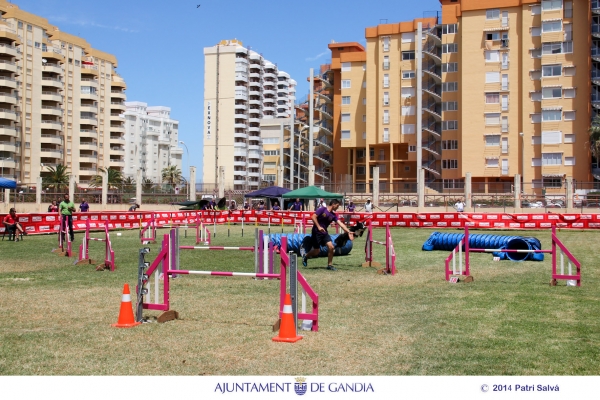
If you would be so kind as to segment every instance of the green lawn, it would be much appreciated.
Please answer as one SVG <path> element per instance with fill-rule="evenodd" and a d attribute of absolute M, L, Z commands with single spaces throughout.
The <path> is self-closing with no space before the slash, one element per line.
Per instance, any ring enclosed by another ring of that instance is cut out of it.
<path fill-rule="evenodd" d="M 473 283 L 450 284 L 444 280 L 445 251 L 421 252 L 421 246 L 432 231 L 424 229 L 392 229 L 399 269 L 396 277 L 377 275 L 375 268 L 362 268 L 365 238 L 358 238 L 351 255 L 334 259 L 338 272 L 326 271 L 326 259 L 312 259 L 302 272 L 320 297 L 320 332 L 304 332 L 304 339 L 295 344 L 274 343 L 272 328 L 278 313 L 278 281 L 259 281 L 247 278 L 228 277 L 186 276 L 171 282 L 172 309 L 178 310 L 181 319 L 163 324 L 149 323 L 129 330 L 109 327 L 117 320 L 124 282 L 135 290 L 139 244 L 138 231 L 123 231 L 121 236 L 111 233 L 117 266 L 116 272 L 95 272 L 93 266 L 73 266 L 74 258 L 62 258 L 50 252 L 56 245 L 56 236 L 30 236 L 20 243 L 0 242 L 0 306 L 4 317 L 0 326 L 0 375 L 436 375 L 600 375 L 600 306 L 597 232 L 560 231 L 559 236 L 582 263 L 582 287 L 549 286 L 551 270 L 549 254 L 544 262 L 494 262 L 491 255 L 471 254 Z M 189 251 L 181 253 L 182 269 L 237 271 L 253 272 L 253 255 L 248 252 L 225 252 Z M 242 239 L 240 226 L 232 226 L 231 237 L 227 237 L 227 227 L 219 226 L 212 245 L 252 246 L 253 227 L 247 225 Z M 550 232 L 526 232 L 541 239 L 544 248 L 550 248 Z M 103 256 L 103 244 L 92 242 L 90 252 L 96 260 Z M 384 248 L 375 247 L 375 258 L 383 261 Z M 154 244 L 147 260 L 156 256 L 159 244 Z M 377 229 L 374 238 L 383 241 L 384 229 Z M 182 239 L 181 244 L 193 244 L 193 239 Z M 82 233 L 76 234 L 76 244 L 80 244 Z"/>

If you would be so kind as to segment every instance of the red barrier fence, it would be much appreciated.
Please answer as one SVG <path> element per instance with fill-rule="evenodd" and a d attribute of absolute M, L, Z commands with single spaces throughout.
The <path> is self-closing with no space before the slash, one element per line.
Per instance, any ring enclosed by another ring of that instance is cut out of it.
<path fill-rule="evenodd" d="M 548 213 L 544 214 L 462 213 L 452 213 L 338 213 L 343 217 L 353 221 L 363 220 L 371 214 L 373 227 L 382 227 L 388 225 L 392 227 L 437 228 L 463 228 L 467 226 L 471 228 L 494 229 L 546 229 L 554 225 L 562 229 L 600 229 L 600 214 L 568 214 Z M 74 213 L 74 231 L 85 231 L 85 220 L 89 219 L 91 229 L 103 229 L 105 223 L 111 229 L 138 229 L 154 216 L 158 227 L 171 224 L 188 224 L 195 227 L 196 213 L 201 214 L 204 225 L 233 223 L 243 224 L 280 225 L 293 226 L 304 218 L 310 225 L 312 212 L 286 212 L 252 211 L 196 211 L 98 212 Z M 55 233 L 59 231 L 60 220 L 58 213 L 32 213 L 30 214 L 18 214 L 19 221 L 29 234 L 46 233 Z M 0 225 L 0 234 L 6 228 Z"/>

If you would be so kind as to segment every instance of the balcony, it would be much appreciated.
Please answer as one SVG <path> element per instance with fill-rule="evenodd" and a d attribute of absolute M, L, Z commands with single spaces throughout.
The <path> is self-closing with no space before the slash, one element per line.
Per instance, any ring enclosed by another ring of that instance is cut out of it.
<path fill-rule="evenodd" d="M 248 136 L 246 133 L 234 132 L 234 139 L 238 139 L 247 140 Z"/>
<path fill-rule="evenodd" d="M 265 103 L 265 107 L 264 105 L 263 110 L 265 112 L 275 112 L 275 108 L 274 107 L 269 105 L 268 107 Z"/>
<path fill-rule="evenodd" d="M 91 130 L 81 129 L 79 135 L 81 137 L 89 137 L 96 138 L 97 136 L 97 132 L 93 130 Z"/>
<path fill-rule="evenodd" d="M 234 126 L 234 128 L 239 129 L 246 129 L 247 127 L 248 126 L 244 123 L 235 123 Z"/>
<path fill-rule="evenodd" d="M 42 106 L 41 114 L 44 115 L 53 115 L 55 116 L 62 117 L 63 113 L 62 108 L 58 107 L 50 106 Z"/>
<path fill-rule="evenodd" d="M 115 146 L 111 146 L 110 149 L 110 153 L 115 154 L 125 154 L 125 149 L 122 147 Z M 172 154 L 176 153 L 175 152 L 173 149 Z"/>
<path fill-rule="evenodd" d="M 5 119 L 17 122 L 18 121 L 16 112 L 12 110 L 8 109 L 0 109 L 0 119 Z"/>
<path fill-rule="evenodd" d="M 122 122 L 124 121 L 124 116 L 123 118 L 122 114 L 116 113 L 111 113 L 110 116 L 110 121 L 114 121 L 113 122 L 117 121 Z"/>
<path fill-rule="evenodd" d="M 248 94 L 252 97 L 261 97 L 261 92 L 255 88 L 251 88 Z"/>
<path fill-rule="evenodd" d="M 98 111 L 98 107 L 93 105 L 81 105 L 80 107 L 80 111 L 83 112 L 88 112 L 96 114 Z"/>
<path fill-rule="evenodd" d="M 55 120 L 42 120 L 40 125 L 41 129 L 43 129 L 62 130 L 63 125 L 61 124 L 63 123 Z"/>
<path fill-rule="evenodd" d="M 17 99 L 16 95 L 4 94 L 0 94 L 0 102 L 3 103 L 8 103 L 12 105 L 16 105 L 17 103 Z"/>
<path fill-rule="evenodd" d="M 10 77 L 4 76 L 0 76 L 0 86 L 3 87 L 7 87 L 12 89 L 16 89 L 17 87 L 17 83 L 15 79 Z M 1 45 L 0 47 L 1 49 Z"/>
<path fill-rule="evenodd" d="M 18 148 L 17 149 L 16 143 L 8 141 L 0 141 L 0 151 L 5 152 L 16 153 Z"/>
<path fill-rule="evenodd" d="M 3 54 L 8 55 L 14 57 L 20 57 L 20 53 L 17 48 L 17 47 L 10 45 L 2 43 L 0 45 L 0 54 Z"/>
<path fill-rule="evenodd" d="M 247 129 L 251 132 L 260 132 L 260 127 L 255 126 L 251 126 Z"/>
<path fill-rule="evenodd" d="M 55 87 L 61 90 L 65 87 L 62 81 L 56 78 L 46 77 L 42 77 L 42 87 Z"/>
<path fill-rule="evenodd" d="M 124 141 L 125 143 L 125 138 L 121 136 L 110 135 L 110 142 L 111 144 L 115 143 L 118 144 L 122 144 Z"/>
<path fill-rule="evenodd" d="M 270 90 L 266 89 L 262 91 L 264 96 L 270 96 L 268 95 L 275 96 L 276 96 L 276 94 L 275 90 Z"/>
<path fill-rule="evenodd" d="M 85 125 L 97 126 L 98 124 L 97 118 L 87 117 L 80 117 L 80 124 Z"/>
<path fill-rule="evenodd" d="M 261 173 L 259 172 L 248 172 L 248 176 L 251 177 L 260 177 L 261 175 Z"/>
<path fill-rule="evenodd" d="M 246 167 L 246 161 L 234 161 L 233 165 L 235 166 L 233 167 Z"/>
<path fill-rule="evenodd" d="M 82 64 L 81 69 L 81 74 L 87 74 L 94 75 L 98 76 L 98 66 L 94 65 L 84 64 Z"/>
<path fill-rule="evenodd" d="M 41 153 L 41 157 L 49 158 L 62 159 L 63 157 L 63 150 L 44 148 L 39 149 Z"/>
<path fill-rule="evenodd" d="M 98 99 L 98 95 L 95 93 L 83 93 L 83 91 L 80 95 L 81 100 L 82 99 L 93 100 L 97 101 Z"/>
<path fill-rule="evenodd" d="M 12 73 L 16 73 L 17 71 L 17 67 L 16 63 L 9 61 L 4 60 L 0 60 L 0 70 L 7 71 L 8 71 Z"/>
<path fill-rule="evenodd" d="M 236 113 L 235 115 L 234 113 L 234 118 L 237 120 L 239 119 L 246 120 L 248 119 L 248 116 L 244 113 L 245 114 L 240 113 Z M 237 122 L 241 122 L 243 121 L 235 121 Z"/>
<path fill-rule="evenodd" d="M 263 75 L 263 79 L 272 78 L 274 80 L 278 79 L 277 78 L 277 75 L 275 73 L 271 72 L 265 72 Z"/>
<path fill-rule="evenodd" d="M 259 145 L 252 144 L 248 146 L 248 150 L 261 150 L 261 146 Z"/>
<path fill-rule="evenodd" d="M 63 141 L 62 136 L 57 135 L 45 134 L 41 134 L 41 143 L 52 144 L 61 146 L 63 145 Z"/>
<path fill-rule="evenodd" d="M 58 74 L 63 74 L 64 72 L 62 68 L 57 64 L 46 63 L 46 64 L 42 66 L 42 71 L 45 72 L 50 72 Z"/>
<path fill-rule="evenodd" d="M 79 175 L 82 176 L 93 176 L 97 175 L 97 169 L 95 168 L 84 167 L 80 167 L 79 170 Z"/>
<path fill-rule="evenodd" d="M 245 142 L 234 142 L 234 147 L 240 149 L 246 149 L 247 147 L 247 143 Z"/>
<path fill-rule="evenodd" d="M 125 167 L 125 161 L 120 159 L 115 159 L 111 158 L 109 161 L 109 165 L 112 167 Z"/>
<path fill-rule="evenodd" d="M 17 164 L 15 160 L 11 157 L 0 157 L 0 167 L 4 169 L 13 169 L 17 167 Z M 11 179 L 13 177 L 7 176 Z M 4 171 L 7 172 L 9 171 Z"/>
<path fill-rule="evenodd" d="M 90 78 L 81 78 L 81 81 L 84 82 L 83 86 L 88 86 L 96 88 L 98 88 L 98 80 Z"/>
<path fill-rule="evenodd" d="M 48 91 L 42 91 L 41 98 L 41 100 L 59 102 L 57 103 L 62 103 L 63 101 L 63 97 L 60 93 L 56 92 Z"/>
<path fill-rule="evenodd" d="M 236 180 L 234 178 L 234 185 L 244 185 L 246 184 L 246 180 L 238 180 L 240 179 Z"/>
<path fill-rule="evenodd" d="M 246 175 L 247 177 L 247 171 L 243 170 L 234 170 L 234 174 L 235 178 L 233 179 L 243 179 Z"/>
<path fill-rule="evenodd" d="M 127 88 L 126 84 L 122 78 L 120 76 L 113 74 L 113 79 L 111 82 L 111 88 L 114 87 L 119 87 L 125 89 Z"/>
<path fill-rule="evenodd" d="M 261 90 L 259 89 L 261 86 L 261 82 L 259 81 L 251 81 L 248 86 L 253 89 L 255 90 L 253 91 Z"/>
<path fill-rule="evenodd" d="M 124 103 L 122 102 L 115 102 L 111 101 L 111 110 L 120 110 L 124 112 L 126 111 L 126 107 Z"/>
<path fill-rule="evenodd" d="M 126 95 L 124 92 L 115 90 L 111 90 L 111 99 L 117 99 L 126 100 Z"/>
<path fill-rule="evenodd" d="M 111 133 L 115 133 L 119 132 L 121 133 L 125 133 L 125 127 L 123 126 L 113 126 L 111 125 L 109 129 L 109 130 Z"/>
<path fill-rule="evenodd" d="M 245 87 L 244 89 L 237 89 L 235 92 L 235 99 L 238 100 L 247 100 L 248 98 L 248 93 Z"/>
<path fill-rule="evenodd" d="M 276 100 L 275 98 L 271 97 L 266 97 L 263 99 L 263 103 L 272 103 L 274 104 Z"/>
<path fill-rule="evenodd" d="M 240 110 L 246 111 L 248 108 L 246 104 L 242 103 L 240 104 L 235 104 L 233 109 Z"/>
<path fill-rule="evenodd" d="M 0 135 L 5 136 L 17 137 L 18 132 L 15 127 L 14 127 L 10 125 L 0 125 Z"/>
<path fill-rule="evenodd" d="M 91 155 L 93 154 L 89 154 L 83 153 L 85 154 L 80 154 L 79 158 L 79 162 L 82 163 L 97 163 L 97 156 Z"/>
<path fill-rule="evenodd" d="M 79 147 L 80 150 L 88 150 L 97 151 L 98 147 L 98 144 L 95 142 L 89 141 L 87 142 L 83 141 L 85 142 L 80 142 Z"/>

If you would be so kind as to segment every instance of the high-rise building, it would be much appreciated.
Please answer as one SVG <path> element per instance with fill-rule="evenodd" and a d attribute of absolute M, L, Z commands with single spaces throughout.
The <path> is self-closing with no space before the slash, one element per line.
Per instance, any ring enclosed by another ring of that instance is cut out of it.
<path fill-rule="evenodd" d="M 125 161 L 124 176 L 136 178 L 138 169 L 142 171 L 142 177 L 156 183 L 162 182 L 162 170 L 174 165 L 181 171 L 183 150 L 178 145 L 178 137 L 179 121 L 170 118 L 171 108 L 163 106 L 155 106 L 149 107 L 143 102 L 126 102 L 124 148 L 125 146 Z"/>
<path fill-rule="evenodd" d="M 47 167 L 54 167 L 59 164 L 66 165 L 82 186 L 86 186 L 99 169 L 109 167 L 122 171 L 125 165 L 124 132 L 124 120 L 121 115 L 125 110 L 124 104 L 126 84 L 116 71 L 117 61 L 113 55 L 94 49 L 83 39 L 61 31 L 42 17 L 21 10 L 14 4 L 0 0 L 0 98 L 0 175 L 18 179 L 24 183 L 34 183 L 37 176 L 49 174 Z"/>
<path fill-rule="evenodd" d="M 330 43 L 334 74 L 334 130 L 346 152 L 335 152 L 335 172 L 351 172 L 355 191 L 372 191 L 373 166 L 379 166 L 381 192 L 414 191 L 418 168 L 424 169 L 426 185 L 431 189 L 463 191 L 465 174 L 472 173 L 473 191 L 508 192 L 516 174 L 522 174 L 525 194 L 564 186 L 565 177 L 585 182 L 591 180 L 588 135 L 591 114 L 590 93 L 590 3 L 563 0 L 440 0 L 442 7 L 441 21 L 436 17 L 392 24 L 384 24 L 366 29 L 367 49 L 356 43 Z"/>
<path fill-rule="evenodd" d="M 294 111 L 295 87 L 296 83 L 287 73 L 278 70 L 276 64 L 265 59 L 261 54 L 243 47 L 242 43 L 236 40 L 226 40 L 212 47 L 205 48 L 204 103 L 204 117 L 205 125 L 204 134 L 203 183 L 216 185 L 219 181 L 219 171 L 224 167 L 225 187 L 233 189 L 257 189 L 264 174 L 263 167 L 264 158 L 260 124 L 263 119 L 289 118 Z"/>

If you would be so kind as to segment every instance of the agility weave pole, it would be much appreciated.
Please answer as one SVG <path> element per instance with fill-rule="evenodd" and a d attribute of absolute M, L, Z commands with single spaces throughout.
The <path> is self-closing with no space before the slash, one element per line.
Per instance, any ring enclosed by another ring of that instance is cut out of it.
<path fill-rule="evenodd" d="M 396 275 L 396 256 L 389 226 L 386 223 L 386 233 L 385 242 L 373 240 L 372 233 L 373 230 L 371 220 L 369 220 L 367 237 L 365 245 L 365 263 L 362 264 L 363 267 L 382 267 L 381 263 L 373 261 L 373 244 L 385 246 L 385 267 L 377 271 L 380 274 L 387 274 Z"/>
<path fill-rule="evenodd" d="M 179 275 L 196 275 L 225 276 L 233 277 L 237 276 L 280 280 L 280 296 L 279 317 L 282 316 L 286 291 L 286 279 L 287 271 L 290 266 L 290 257 L 285 251 L 287 247 L 287 241 L 282 241 L 283 250 L 280 254 L 280 273 L 254 273 L 211 271 L 197 271 L 177 269 L 176 249 L 178 245 L 176 235 L 176 230 L 171 230 L 169 234 L 164 235 L 160 251 L 156 258 L 150 263 L 145 261 L 145 254 L 149 254 L 150 248 L 140 249 L 139 256 L 138 281 L 136 289 L 137 296 L 136 313 L 136 321 L 143 322 L 143 309 L 163 311 L 156 320 L 161 323 L 178 318 L 178 313 L 170 308 L 170 278 Z M 318 331 L 318 296 L 310 286 L 300 272 L 291 275 L 290 284 L 290 289 L 294 289 L 298 285 L 291 282 L 299 282 L 302 289 L 302 313 L 296 313 L 297 318 L 312 321 L 312 331 Z M 306 313 L 306 293 L 312 299 L 312 313 Z M 297 297 L 294 291 L 292 297 Z"/>
<path fill-rule="evenodd" d="M 104 238 L 94 238 L 90 237 L 90 223 L 89 219 L 86 219 L 86 229 L 82 243 L 79 247 L 78 260 L 74 265 L 84 265 L 95 264 L 94 260 L 90 259 L 89 254 L 89 241 L 97 241 L 105 243 L 105 252 L 103 264 L 97 266 L 96 270 L 99 271 L 107 269 L 111 271 L 114 271 L 116 267 L 115 262 L 115 256 L 110 239 L 108 225 L 107 221 L 104 224 Z"/>
<path fill-rule="evenodd" d="M 566 280 L 568 286 L 581 286 L 581 264 L 559 239 L 556 234 L 556 226 L 553 225 L 551 234 L 552 248 L 548 250 L 506 249 L 493 249 L 471 248 L 469 244 L 469 228 L 465 226 L 465 236 L 461 243 L 455 248 L 446 260 L 445 267 L 446 280 L 451 281 L 451 275 L 457 275 L 466 276 L 465 282 L 469 282 L 473 280 L 470 274 L 470 265 L 469 252 L 483 252 L 487 253 L 500 252 L 527 253 L 547 253 L 552 254 L 552 276 L 551 285 L 556 286 L 558 280 Z M 456 252 L 459 251 L 460 265 L 462 268 L 462 259 L 461 255 L 462 243 L 464 243 L 465 263 L 465 270 L 456 271 L 455 264 Z M 449 263 L 452 259 L 453 263 L 453 269 L 451 274 Z M 565 254 L 567 259 L 567 273 L 565 273 Z M 560 273 L 557 272 L 557 265 L 560 258 Z M 573 274 L 573 267 L 577 271 Z"/>
<path fill-rule="evenodd" d="M 58 234 L 58 248 L 52 250 L 52 252 L 57 254 L 60 256 L 71 257 L 72 253 L 72 244 L 70 238 L 71 232 L 69 231 L 68 218 L 64 218 L 64 222 L 62 216 L 63 215 L 59 215 L 60 226 Z"/>

